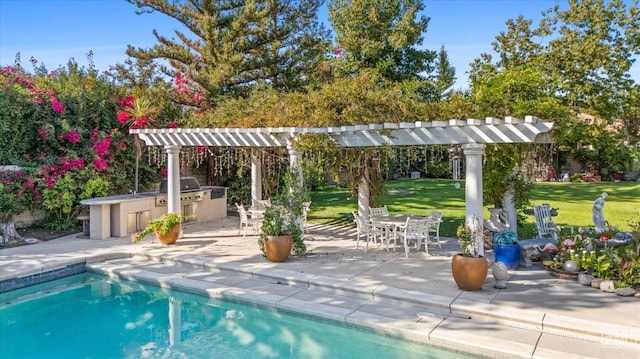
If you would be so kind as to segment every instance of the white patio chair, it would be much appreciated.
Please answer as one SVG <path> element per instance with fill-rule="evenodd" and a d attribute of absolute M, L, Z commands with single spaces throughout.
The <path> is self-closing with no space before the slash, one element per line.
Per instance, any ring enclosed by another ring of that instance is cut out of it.
<path fill-rule="evenodd" d="M 267 200 L 253 200 L 252 203 L 252 208 L 254 209 L 263 210 L 267 207 L 271 206 L 271 202 L 270 199 L 265 199 Z"/>
<path fill-rule="evenodd" d="M 370 207 L 369 209 L 369 213 L 370 217 L 379 216 L 385 216 L 389 215 L 389 213 L 386 205 L 382 207 Z"/>
<path fill-rule="evenodd" d="M 375 234 L 376 230 L 373 226 L 371 222 L 358 215 L 356 212 L 352 212 L 353 217 L 357 227 L 357 239 L 355 249 L 358 249 L 359 241 L 361 236 L 364 236 L 366 241 L 364 253 L 367 253 L 369 241 L 372 240 L 377 244 L 377 237 Z"/>
<path fill-rule="evenodd" d="M 307 201 L 309 202 L 303 202 L 302 207 L 302 212 L 303 228 L 303 232 L 305 229 L 308 234 L 309 232 L 307 220 L 307 215 L 310 209 L 311 201 Z"/>
<path fill-rule="evenodd" d="M 416 248 L 419 252 L 422 242 L 425 246 L 425 252 L 429 255 L 428 249 L 429 237 L 430 219 L 417 219 L 407 218 L 405 225 L 401 226 L 402 231 L 402 235 L 405 252 L 405 257 L 408 257 L 409 251 L 409 242 L 414 241 L 416 244 Z"/>
<path fill-rule="evenodd" d="M 550 236 L 556 242 L 558 238 L 558 233 L 560 232 L 561 228 L 552 220 L 551 215 L 550 208 L 548 204 L 543 204 L 541 205 L 534 205 L 533 209 L 536 222 L 536 230 L 539 238 L 546 238 L 546 236 Z"/>
<path fill-rule="evenodd" d="M 236 205 L 240 219 L 240 225 L 238 233 L 239 236 L 242 231 L 242 230 L 244 226 L 244 231 L 243 238 L 247 237 L 246 236 L 249 225 L 251 225 L 248 213 L 244 206 L 237 203 L 236 204 Z M 254 229 L 255 231 L 255 227 L 254 225 Z"/>
<path fill-rule="evenodd" d="M 441 245 L 439 235 L 439 229 L 440 225 L 443 221 L 443 218 L 445 211 L 438 211 L 434 209 L 432 209 L 429 219 L 431 220 L 429 224 L 429 232 L 435 234 L 434 238 L 435 238 L 437 244 L 441 249 Z"/>

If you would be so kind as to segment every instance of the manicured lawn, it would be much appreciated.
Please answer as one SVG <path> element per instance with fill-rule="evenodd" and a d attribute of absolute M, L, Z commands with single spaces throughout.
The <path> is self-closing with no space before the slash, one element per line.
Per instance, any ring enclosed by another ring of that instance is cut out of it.
<path fill-rule="evenodd" d="M 605 219 L 612 225 L 627 232 L 631 228 L 629 222 L 640 218 L 640 182 L 569 183 L 555 182 L 543 182 L 537 184 L 531 196 L 532 204 L 549 203 L 551 207 L 558 208 L 559 215 L 553 219 L 560 225 L 574 226 L 576 230 L 580 227 L 592 227 L 592 202 L 603 192 L 607 192 L 608 196 L 604 210 Z M 382 203 L 386 205 L 391 213 L 408 213 L 418 215 L 427 215 L 433 207 L 445 211 L 444 222 L 441 226 L 441 236 L 454 237 L 457 226 L 464 221 L 465 201 L 464 180 L 459 181 L 439 179 L 403 179 L 389 182 L 387 186 L 388 192 L 382 196 Z M 334 187 L 328 187 L 312 193 L 312 209 L 309 215 L 309 221 L 313 223 L 338 224 L 353 224 L 351 212 L 357 210 L 357 197 L 352 197 L 348 191 Z M 526 216 L 526 223 L 518 231 L 521 238 L 533 238 L 535 234 L 535 220 L 533 216 Z M 488 218 L 489 214 L 485 207 L 484 219 Z M 455 182 L 460 183 L 460 189 L 455 188 Z"/>

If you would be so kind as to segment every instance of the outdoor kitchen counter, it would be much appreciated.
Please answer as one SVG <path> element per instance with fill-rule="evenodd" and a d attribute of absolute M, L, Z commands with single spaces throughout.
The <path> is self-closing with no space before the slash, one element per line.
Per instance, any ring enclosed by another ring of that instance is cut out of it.
<path fill-rule="evenodd" d="M 158 192 L 142 192 L 144 193 L 118 195 L 81 200 L 80 204 L 89 206 L 89 238 L 94 239 L 104 239 L 125 237 L 142 230 L 148 221 L 159 217 L 167 212 L 167 206 L 158 204 L 157 198 Z M 189 205 L 188 214 L 195 214 L 195 222 L 201 222 L 214 221 L 227 216 L 226 187 L 202 186 L 202 199 Z"/>

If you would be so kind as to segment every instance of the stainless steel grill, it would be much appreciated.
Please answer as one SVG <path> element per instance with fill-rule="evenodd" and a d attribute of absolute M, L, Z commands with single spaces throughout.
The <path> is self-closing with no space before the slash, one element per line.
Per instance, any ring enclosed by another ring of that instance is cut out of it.
<path fill-rule="evenodd" d="M 180 201 L 183 206 L 191 203 L 203 201 L 205 191 L 201 189 L 200 185 L 194 177 L 184 177 L 180 179 Z M 168 181 L 164 178 L 160 185 L 159 191 L 155 199 L 155 203 L 157 207 L 166 206 L 167 204 Z"/>

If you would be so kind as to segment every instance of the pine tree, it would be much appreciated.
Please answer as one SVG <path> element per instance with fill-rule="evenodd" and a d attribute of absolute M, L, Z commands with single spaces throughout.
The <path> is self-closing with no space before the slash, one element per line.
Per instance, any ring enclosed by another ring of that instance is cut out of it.
<path fill-rule="evenodd" d="M 243 97 L 247 95 L 252 87 L 260 83 L 267 83 L 275 88 L 290 91 L 299 89 L 304 85 L 309 71 L 313 71 L 319 60 L 326 51 L 329 33 L 319 22 L 316 14 L 323 1 L 319 0 L 214 1 L 210 0 L 126 0 L 141 9 L 138 14 L 156 11 L 175 19 L 182 26 L 174 31 L 175 37 L 170 38 L 153 31 L 159 44 L 147 49 L 128 46 L 127 55 L 134 58 L 167 61 L 161 68 L 164 73 L 174 79 L 176 84 L 175 99 L 179 103 L 205 108 L 215 104 L 219 96 Z"/>

